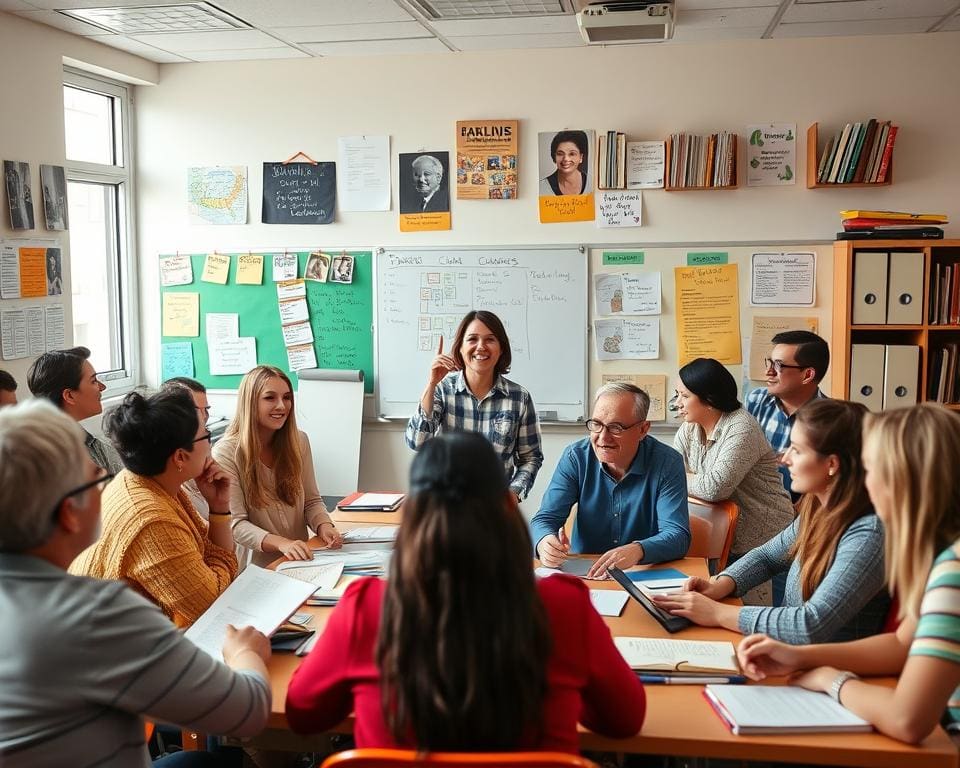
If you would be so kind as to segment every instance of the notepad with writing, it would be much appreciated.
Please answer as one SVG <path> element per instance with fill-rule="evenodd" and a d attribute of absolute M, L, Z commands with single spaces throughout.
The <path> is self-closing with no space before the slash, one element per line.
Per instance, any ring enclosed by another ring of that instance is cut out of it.
<path fill-rule="evenodd" d="M 653 671 L 670 674 L 700 674 L 737 675 L 740 671 L 737 663 L 733 644 L 729 642 L 698 641 L 658 638 L 624 637 L 614 637 L 614 643 L 631 668 L 635 670 Z"/>
<path fill-rule="evenodd" d="M 792 686 L 719 686 L 707 685 L 704 690 L 704 696 L 734 735 L 818 732 L 867 732 L 872 730 L 870 723 L 857 716 L 823 693 Z"/>
<path fill-rule="evenodd" d="M 347 511 L 392 511 L 398 508 L 406 495 L 402 493 L 389 493 L 357 492 L 343 499 L 338 505 L 339 509 Z"/>

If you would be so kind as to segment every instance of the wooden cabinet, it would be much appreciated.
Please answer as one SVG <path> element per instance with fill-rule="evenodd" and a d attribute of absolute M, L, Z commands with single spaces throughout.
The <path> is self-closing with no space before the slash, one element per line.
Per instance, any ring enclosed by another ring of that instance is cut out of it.
<path fill-rule="evenodd" d="M 883 387 L 881 408 L 898 407 L 897 397 L 911 398 L 914 386 L 917 401 L 937 400 L 936 384 L 941 377 L 941 360 L 953 344 L 960 350 L 960 323 L 950 322 L 949 301 L 945 322 L 932 311 L 938 305 L 937 274 L 950 265 L 952 272 L 960 268 L 960 240 L 864 240 L 860 241 L 837 241 L 834 246 L 834 282 L 831 363 L 831 392 L 833 396 L 877 403 L 877 386 Z M 948 396 L 946 405 L 955 410 L 960 410 L 957 398 Z M 952 368 L 952 382 L 960 378 L 960 362 Z M 883 371 L 877 371 L 878 360 L 883 360 Z M 911 370 L 912 359 L 916 359 L 916 371 Z M 953 300 L 960 304 L 960 295 Z"/>

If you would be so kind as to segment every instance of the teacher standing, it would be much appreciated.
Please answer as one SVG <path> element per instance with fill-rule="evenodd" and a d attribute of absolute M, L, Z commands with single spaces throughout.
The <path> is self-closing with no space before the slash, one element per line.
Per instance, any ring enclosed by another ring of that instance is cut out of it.
<path fill-rule="evenodd" d="M 429 378 L 416 412 L 408 423 L 405 438 L 408 446 L 416 451 L 434 436 L 448 430 L 470 431 L 482 434 L 493 446 L 502 462 L 511 491 L 522 501 L 529 494 L 543 461 L 539 423 L 532 398 L 526 390 L 503 375 L 509 371 L 512 359 L 510 344 L 502 322 L 493 312 L 473 309 L 466 314 L 458 326 L 450 354 L 443 354 L 443 337 L 431 365 Z"/>

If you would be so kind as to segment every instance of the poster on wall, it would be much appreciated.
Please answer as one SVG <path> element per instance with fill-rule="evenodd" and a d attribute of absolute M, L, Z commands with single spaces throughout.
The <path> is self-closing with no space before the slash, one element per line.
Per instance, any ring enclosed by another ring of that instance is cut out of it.
<path fill-rule="evenodd" d="M 247 170 L 245 166 L 213 166 L 209 167 L 190 167 L 187 171 L 188 212 L 191 224 L 203 224 L 226 225 L 247 223 L 248 196 L 247 187 Z"/>
<path fill-rule="evenodd" d="M 467 120 L 456 122 L 457 180 L 457 199 L 516 199 L 518 187 L 518 164 L 519 120 Z"/>
<path fill-rule="evenodd" d="M 64 167 L 40 164 L 40 174 L 46 230 L 63 231 L 68 229 L 68 218 L 67 187 Z"/>
<path fill-rule="evenodd" d="M 749 125 L 747 129 L 749 137 L 747 145 L 747 186 L 767 186 L 792 185 L 796 183 L 796 124 L 769 123 L 760 125 Z"/>
<path fill-rule="evenodd" d="M 334 221 L 336 198 L 336 164 L 332 162 L 264 162 L 263 168 L 262 222 L 266 224 L 329 224 Z"/>
<path fill-rule="evenodd" d="M 593 162 L 589 153 L 589 147 L 594 146 L 594 132 L 582 130 L 565 130 L 557 132 L 543 132 L 538 135 L 539 159 L 539 214 L 541 223 L 552 223 L 595 220 L 595 211 L 593 188 Z"/>
<path fill-rule="evenodd" d="M 4 181 L 8 203 L 11 228 L 15 230 L 25 230 L 34 229 L 35 225 L 29 163 L 25 162 L 4 160 Z"/>
<path fill-rule="evenodd" d="M 427 151 L 415 153 L 400 153 L 399 159 L 400 216 L 399 223 L 401 232 L 450 230 L 451 223 L 448 169 L 449 165 L 449 153 L 444 151 Z"/>

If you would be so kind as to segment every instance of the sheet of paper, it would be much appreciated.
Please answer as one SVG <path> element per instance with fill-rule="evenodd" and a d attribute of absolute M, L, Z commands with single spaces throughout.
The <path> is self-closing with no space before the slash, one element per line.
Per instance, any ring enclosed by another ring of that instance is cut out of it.
<path fill-rule="evenodd" d="M 303 298 L 280 301 L 279 306 L 280 320 L 282 325 L 286 325 L 292 323 L 304 322 L 309 320 L 307 301 Z"/>
<path fill-rule="evenodd" d="M 176 254 L 176 255 L 161 257 L 160 262 L 160 266 L 161 286 L 168 287 L 166 286 L 187 285 L 193 283 L 193 273 L 191 260 L 189 254 Z"/>
<path fill-rule="evenodd" d="M 595 561 L 591 559 L 572 557 L 564 561 L 559 568 L 552 568 L 545 566 L 540 566 L 535 569 L 535 574 L 541 577 L 546 577 L 558 573 L 563 573 L 581 577 L 585 576 Z"/>
<path fill-rule="evenodd" d="M 337 205 L 341 211 L 386 211 L 390 209 L 390 189 L 389 136 L 350 136 L 338 138 L 338 179 L 339 185 Z"/>
<path fill-rule="evenodd" d="M 44 313 L 42 305 L 25 307 L 27 342 L 27 346 L 28 356 L 37 356 L 46 351 L 45 342 L 45 334 Z"/>
<path fill-rule="evenodd" d="M 286 618 L 295 612 L 312 593 L 315 587 L 311 584 L 250 564 L 241 573 L 184 634 L 192 642 L 215 659 L 222 661 L 222 646 L 228 623 L 238 627 L 251 626 L 267 635 L 272 634 Z"/>
<path fill-rule="evenodd" d="M 205 315 L 206 329 L 206 336 L 208 344 L 212 342 L 217 342 L 224 339 L 235 339 L 239 337 L 239 315 L 236 313 L 208 313 Z"/>
<path fill-rule="evenodd" d="M 298 271 L 298 259 L 296 253 L 274 253 L 272 256 L 272 278 L 274 282 L 282 282 L 296 280 Z"/>
<path fill-rule="evenodd" d="M 0 241 L 0 299 L 20 298 L 20 280 L 19 249 L 15 243 L 8 241 Z"/>
<path fill-rule="evenodd" d="M 161 343 L 161 362 L 162 374 L 161 378 L 165 381 L 173 377 L 186 377 L 193 378 L 195 374 L 193 352 L 193 346 L 191 342 Z"/>
<path fill-rule="evenodd" d="M 642 193 L 639 189 L 628 191 L 599 191 L 595 197 L 596 211 L 596 227 L 601 228 L 613 228 L 636 227 L 642 226 Z"/>
<path fill-rule="evenodd" d="M 236 284 L 251 285 L 261 285 L 263 281 L 263 255 L 249 253 L 238 255 L 238 266 L 236 276 Z"/>
<path fill-rule="evenodd" d="M 681 592 L 686 581 L 685 577 L 680 579 L 657 579 L 638 582 L 636 587 L 649 594 L 672 594 L 676 592 Z"/>
<path fill-rule="evenodd" d="M 700 267 L 675 267 L 675 292 L 676 332 L 678 348 L 678 365 L 682 366 L 698 357 L 711 357 L 726 365 L 736 365 L 742 362 L 740 331 L 740 311 L 737 264 Z"/>
<path fill-rule="evenodd" d="M 306 295 L 306 287 L 304 279 L 295 279 L 277 283 L 277 295 L 279 301 L 284 301 L 296 298 L 304 298 Z"/>
<path fill-rule="evenodd" d="M 648 318 L 600 320 L 594 320 L 594 333 L 596 344 L 597 360 L 647 359 L 659 359 L 659 317 Z"/>
<path fill-rule="evenodd" d="M 624 607 L 630 596 L 623 590 L 589 589 L 591 603 L 600 615 L 614 617 L 620 615 Z"/>
<path fill-rule="evenodd" d="M 302 322 L 282 326 L 285 347 L 290 347 L 308 344 L 313 344 L 314 338 L 311 326 L 309 322 Z"/>
<path fill-rule="evenodd" d="M 221 339 L 215 342 L 208 342 L 208 350 L 210 366 L 210 374 L 215 375 L 242 375 L 246 373 L 257 365 L 256 352 L 256 337 L 241 337 L 229 339 Z"/>
<path fill-rule="evenodd" d="M 659 271 L 631 273 L 597 273 L 594 278 L 596 315 L 659 315 L 661 311 L 661 277 Z"/>
<path fill-rule="evenodd" d="M 802 253 L 781 253 L 753 253 L 751 259 L 751 305 L 756 306 L 814 306 L 815 300 L 816 254 L 812 252 Z"/>
<path fill-rule="evenodd" d="M 307 561 L 293 561 L 280 563 L 277 567 L 277 572 L 282 573 L 286 576 L 312 584 L 317 589 L 331 589 L 336 586 L 343 572 L 344 565 L 342 562 L 318 563 Z"/>
<path fill-rule="evenodd" d="M 24 298 L 43 297 L 47 295 L 46 269 L 46 247 L 20 247 L 19 251 L 20 271 L 20 295 Z"/>
<path fill-rule="evenodd" d="M 399 527 L 398 525 L 381 525 L 377 526 L 367 526 L 355 528 L 343 533 L 343 539 L 345 543 L 391 542 L 395 540 Z"/>
<path fill-rule="evenodd" d="M 753 317 L 749 356 L 749 379 L 756 381 L 765 380 L 766 370 L 763 362 L 764 358 L 769 357 L 772 349 L 772 339 L 775 334 L 790 330 L 808 330 L 814 333 L 819 333 L 819 321 L 817 317 L 787 316 L 755 316 Z"/>
<path fill-rule="evenodd" d="M 784 185 L 796 184 L 797 157 L 796 124 L 778 123 L 747 125 L 749 139 L 746 145 L 746 168 L 747 186 Z"/>
<path fill-rule="evenodd" d="M 162 306 L 162 335 L 170 337 L 199 337 L 199 293 L 191 292 L 164 292 Z"/>
<path fill-rule="evenodd" d="M 312 369 L 317 367 L 315 348 L 312 344 L 287 348 L 288 364 L 289 370 L 298 371 L 306 369 Z"/>
<path fill-rule="evenodd" d="M 25 310 L 19 309 L 0 311 L 0 349 L 4 360 L 24 358 L 28 353 L 27 328 Z"/>
<path fill-rule="evenodd" d="M 650 406 L 647 416 L 648 421 L 666 421 L 666 375 L 658 374 L 646 374 L 618 373 L 608 374 L 604 373 L 602 377 L 602 383 L 620 382 L 633 384 L 646 392 L 650 399 Z"/>
<path fill-rule="evenodd" d="M 225 254 L 213 253 L 209 253 L 206 257 L 203 270 L 201 277 L 201 281 L 217 284 L 225 285 L 228 281 L 230 262 L 230 256 Z"/>
<path fill-rule="evenodd" d="M 46 347 L 46 351 L 63 349 L 65 346 L 65 323 L 64 306 L 61 304 L 46 304 L 44 307 L 44 314 Z"/>
<path fill-rule="evenodd" d="M 665 142 L 661 141 L 626 142 L 626 177 L 628 189 L 655 188 L 664 188 L 665 149 Z"/>

